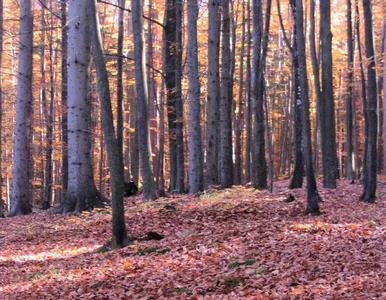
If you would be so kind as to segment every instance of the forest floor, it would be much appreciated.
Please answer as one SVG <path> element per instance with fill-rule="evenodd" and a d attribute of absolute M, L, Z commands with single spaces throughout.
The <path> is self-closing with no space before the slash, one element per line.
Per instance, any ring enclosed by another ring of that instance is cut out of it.
<path fill-rule="evenodd" d="M 0 299 L 386 299 L 386 187 L 384 183 L 378 184 L 378 195 L 376 204 L 368 204 L 357 201 L 363 187 L 340 180 L 336 190 L 319 189 L 322 199 L 320 216 L 305 216 L 305 189 L 288 191 L 288 181 L 276 182 L 273 193 L 240 187 L 220 191 L 210 190 L 197 197 L 182 195 L 175 195 L 149 203 L 141 203 L 140 197 L 126 198 L 126 220 L 129 233 L 137 239 L 126 248 L 104 251 L 102 245 L 111 238 L 111 211 L 108 207 L 78 216 L 60 216 L 39 212 L 23 217 L 0 219 Z M 150 232 L 157 232 L 165 237 L 161 240 L 150 240 L 145 237 Z M 289 203 L 284 202 L 290 192 L 295 196 L 296 201 Z"/>

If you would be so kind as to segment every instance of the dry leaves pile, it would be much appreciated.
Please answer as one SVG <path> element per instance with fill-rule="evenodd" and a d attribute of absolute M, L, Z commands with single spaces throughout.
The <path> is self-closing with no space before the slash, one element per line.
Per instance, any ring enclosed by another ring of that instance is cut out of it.
<path fill-rule="evenodd" d="M 320 190 L 323 200 L 321 204 L 322 215 L 317 217 L 302 215 L 305 208 L 305 190 L 287 190 L 288 181 L 276 183 L 274 194 L 238 187 L 222 191 L 211 190 L 196 198 L 184 195 L 158 200 L 152 203 L 141 204 L 138 197 L 136 205 L 126 204 L 126 219 L 130 234 L 139 238 L 126 248 L 107 251 L 96 251 L 111 237 L 111 215 L 109 209 L 100 210 L 77 217 L 54 216 L 41 212 L 27 216 L 0 220 L 0 299 L 259 299 L 373 299 L 386 298 L 386 205 L 383 192 L 384 187 L 379 185 L 376 205 L 357 202 L 362 188 L 358 185 L 351 185 L 342 180 L 337 190 Z M 155 231 L 165 236 L 161 241 L 141 239 L 149 231 Z M 290 203 L 283 202 L 291 191 L 297 200 Z"/>

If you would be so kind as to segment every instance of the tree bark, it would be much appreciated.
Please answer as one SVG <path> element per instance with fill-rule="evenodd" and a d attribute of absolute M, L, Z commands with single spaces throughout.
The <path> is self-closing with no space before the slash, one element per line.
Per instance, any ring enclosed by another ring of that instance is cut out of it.
<path fill-rule="evenodd" d="M 334 98 L 332 76 L 332 43 L 331 20 L 331 11 L 330 0 L 324 0 L 320 2 L 320 20 L 321 58 L 322 80 L 322 84 L 320 108 L 321 132 L 322 151 L 323 171 L 323 184 L 325 188 L 336 188 L 336 179 L 338 175 L 336 144 L 335 117 Z"/>
<path fill-rule="evenodd" d="M 30 193 L 29 189 L 30 183 L 30 136 L 32 121 L 32 65 L 33 33 L 30 28 L 33 28 L 33 17 L 31 7 L 31 0 L 22 0 L 20 3 L 20 33 L 18 61 L 19 62 L 18 71 L 17 97 L 16 104 L 16 117 L 14 149 L 12 192 L 10 210 L 10 216 L 25 215 L 32 211 L 30 204 Z"/>
<path fill-rule="evenodd" d="M 353 135 L 353 106 L 354 72 L 354 53 L 353 49 L 354 41 L 352 29 L 352 11 L 351 0 L 347 0 L 347 35 L 348 57 L 347 89 L 346 100 L 346 178 L 350 180 L 354 180 L 355 178 L 354 164 Z"/>
<path fill-rule="evenodd" d="M 146 80 L 146 72 L 145 61 L 146 63 L 144 44 L 143 21 L 143 4 L 142 0 L 133 0 L 131 4 L 132 6 L 132 16 L 134 39 L 135 74 L 136 84 L 137 108 L 137 123 L 139 147 L 142 177 L 143 179 L 143 197 L 145 201 L 149 200 L 153 200 L 157 198 L 154 181 L 153 174 L 152 159 L 150 145 L 150 136 L 148 112 L 149 97 L 148 94 L 148 88 Z"/>
<path fill-rule="evenodd" d="M 368 112 L 366 116 L 368 120 L 368 137 L 367 148 L 364 176 L 364 188 L 360 199 L 366 202 L 375 202 L 376 195 L 377 175 L 377 120 L 377 80 L 375 66 L 375 57 L 372 20 L 372 0 L 363 0 L 363 4 L 365 28 L 365 37 L 367 64 L 367 72 L 368 78 L 367 83 L 368 105 Z"/>
<path fill-rule="evenodd" d="M 125 0 L 119 0 L 118 4 L 120 7 L 118 15 L 118 30 L 117 59 L 117 122 L 117 139 L 119 150 L 123 158 L 123 130 L 124 132 L 123 123 L 123 56 L 122 58 L 123 51 L 124 29 L 124 16 Z"/>
<path fill-rule="evenodd" d="M 220 0 L 210 0 L 208 4 L 208 27 L 208 59 L 208 67 L 207 90 L 207 103 L 206 126 L 206 186 L 214 185 L 218 184 L 219 175 L 218 174 L 218 160 L 219 138 L 218 134 L 219 130 L 219 100 L 220 96 L 219 73 L 220 34 L 221 19 L 220 6 Z"/>
<path fill-rule="evenodd" d="M 318 203 L 320 199 L 318 192 L 313 168 L 312 155 L 311 132 L 309 109 L 308 86 L 306 59 L 306 52 L 303 19 L 303 0 L 296 0 L 296 32 L 297 48 L 294 50 L 297 51 L 299 66 L 300 87 L 302 105 L 303 125 L 303 130 L 304 156 L 306 168 L 307 182 L 307 207 L 305 213 L 310 214 L 320 214 Z"/>
<path fill-rule="evenodd" d="M 112 210 L 113 232 L 113 245 L 119 247 L 123 247 L 127 241 L 127 237 L 124 212 L 123 193 L 124 195 L 124 172 L 122 150 L 120 147 L 114 128 L 114 123 L 112 109 L 108 76 L 104 57 L 104 53 L 99 28 L 99 20 L 96 7 L 96 0 L 88 0 L 88 8 L 93 55 L 97 73 L 99 97 L 101 102 L 101 115 L 103 132 L 105 137 L 111 178 L 110 182 L 112 193 Z"/>
<path fill-rule="evenodd" d="M 201 137 L 200 102 L 200 84 L 198 75 L 197 36 L 197 32 L 198 4 L 197 0 L 188 0 L 188 27 L 187 25 L 188 33 L 187 55 L 189 86 L 188 94 L 189 106 L 189 193 L 194 194 L 203 190 L 203 170 L 202 147 Z"/>
<path fill-rule="evenodd" d="M 231 83 L 231 60 L 230 37 L 230 23 L 229 4 L 229 0 L 224 0 L 221 2 L 222 12 L 222 63 L 221 78 L 220 101 L 220 157 L 220 183 L 223 188 L 228 188 L 232 186 L 233 182 L 232 133 L 232 101 L 230 93 Z"/>

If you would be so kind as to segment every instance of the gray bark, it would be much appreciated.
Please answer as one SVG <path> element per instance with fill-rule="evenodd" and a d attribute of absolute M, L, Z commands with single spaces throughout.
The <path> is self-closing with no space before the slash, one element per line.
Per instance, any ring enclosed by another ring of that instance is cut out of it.
<path fill-rule="evenodd" d="M 385 175 L 386 171 L 386 8 L 384 12 L 385 16 L 383 24 L 383 47 L 382 45 L 383 53 L 383 83 L 382 81 L 383 89 L 383 107 L 384 111 L 383 112 L 383 127 L 384 125 L 383 132 L 383 156 L 384 154 L 383 163 L 383 172 Z"/>
<path fill-rule="evenodd" d="M 110 180 L 112 195 L 112 208 L 113 236 L 114 246 L 121 247 L 125 245 L 127 238 L 124 211 L 123 195 L 124 193 L 124 174 L 122 150 L 120 147 L 114 128 L 114 124 L 111 101 L 109 83 L 100 33 L 99 28 L 99 23 L 96 6 L 96 0 L 88 0 L 88 8 L 91 38 L 92 42 L 93 56 L 97 72 L 99 97 L 101 102 L 101 115 L 103 132 L 105 137 L 111 179 Z"/>
<path fill-rule="evenodd" d="M 208 51 L 208 67 L 207 90 L 207 103 L 206 126 L 206 185 L 208 186 L 218 184 L 219 175 L 218 174 L 218 160 L 219 138 L 218 134 L 219 130 L 219 100 L 220 96 L 219 73 L 220 34 L 221 19 L 220 8 L 220 0 L 210 0 L 208 3 Z"/>
<path fill-rule="evenodd" d="M 363 0 L 364 19 L 365 27 L 365 37 L 367 64 L 367 72 L 368 78 L 367 83 L 368 105 L 368 111 L 366 116 L 368 120 L 368 141 L 366 146 L 367 148 L 365 160 L 364 179 L 364 188 L 360 199 L 366 202 L 375 202 L 377 179 L 377 124 L 377 80 L 375 66 L 375 58 L 372 18 L 372 0 Z"/>
<path fill-rule="evenodd" d="M 300 89 L 302 105 L 303 127 L 304 158 L 305 160 L 307 180 L 307 207 L 305 213 L 310 214 L 319 214 L 319 207 L 318 203 L 320 199 L 318 192 L 313 168 L 312 155 L 311 132 L 311 128 L 309 111 L 308 84 L 306 60 L 306 52 L 303 19 L 303 0 L 296 0 L 296 27 L 297 33 L 296 37 L 297 41 L 297 48 L 294 50 L 297 51 L 299 66 Z"/>
<path fill-rule="evenodd" d="M 29 189 L 30 175 L 30 136 L 32 121 L 32 61 L 33 39 L 33 33 L 31 30 L 33 27 L 33 17 L 31 9 L 31 0 L 21 0 L 20 5 L 19 53 L 18 58 L 19 65 L 18 70 L 17 99 L 16 104 L 16 117 L 14 149 L 12 192 L 10 208 L 10 215 L 12 216 L 29 214 L 32 210 L 30 204 L 30 193 Z"/>
<path fill-rule="evenodd" d="M 245 104 L 246 102 L 245 112 L 246 116 L 245 124 L 246 130 L 245 153 L 245 179 L 246 183 L 251 182 L 251 151 L 252 129 L 251 131 L 252 125 L 252 114 L 251 91 L 251 28 L 251 24 L 250 19 L 251 15 L 250 8 L 250 1 L 248 1 L 247 10 L 247 40 L 248 38 L 247 49 L 246 82 L 247 86 L 246 87 L 246 99 Z"/>
<path fill-rule="evenodd" d="M 189 193 L 193 194 L 202 191 L 203 187 L 203 163 L 202 152 L 201 129 L 201 125 L 200 112 L 201 108 L 200 101 L 200 84 L 198 75 L 197 36 L 197 32 L 198 4 L 197 0 L 188 0 L 187 20 L 188 24 L 187 28 L 188 32 L 187 57 L 189 85 L 188 95 L 189 107 L 189 189 Z"/>
<path fill-rule="evenodd" d="M 146 78 L 146 61 L 144 43 L 143 20 L 143 4 L 142 0 L 133 0 L 131 4 L 132 6 L 132 16 L 134 40 L 135 73 L 137 104 L 137 124 L 139 148 L 141 167 L 143 182 L 143 198 L 145 201 L 149 200 L 153 200 L 157 198 L 154 181 L 153 174 L 152 159 L 150 145 L 149 113 L 148 109 L 149 101 L 148 88 Z"/>
<path fill-rule="evenodd" d="M 223 0 L 221 4 L 222 10 L 222 60 L 220 98 L 220 143 L 219 145 L 220 149 L 219 153 L 220 165 L 219 163 L 220 171 L 220 183 L 223 188 L 231 187 L 233 183 L 233 161 L 232 154 L 233 156 L 232 141 L 232 100 L 230 91 L 231 89 L 231 59 L 230 36 L 230 23 L 229 4 L 229 0 Z"/>
<path fill-rule="evenodd" d="M 124 29 L 124 14 L 125 0 L 119 0 L 118 5 L 120 6 L 118 18 L 118 34 L 117 55 L 118 53 L 117 62 L 117 122 L 117 137 L 118 145 L 120 152 L 123 158 L 123 130 L 124 132 L 123 125 L 123 56 L 122 58 L 123 51 Z"/>
<path fill-rule="evenodd" d="M 67 119 L 67 98 L 68 94 L 67 89 L 67 62 L 68 42 L 67 38 L 68 34 L 67 21 L 67 0 L 61 0 L 61 24 L 62 28 L 61 39 L 61 49 L 62 53 L 61 70 L 61 96 L 62 120 L 61 124 L 62 136 L 62 167 L 61 171 L 62 175 L 62 185 L 63 189 L 62 198 L 64 200 L 67 189 L 68 183 L 68 144 Z"/>

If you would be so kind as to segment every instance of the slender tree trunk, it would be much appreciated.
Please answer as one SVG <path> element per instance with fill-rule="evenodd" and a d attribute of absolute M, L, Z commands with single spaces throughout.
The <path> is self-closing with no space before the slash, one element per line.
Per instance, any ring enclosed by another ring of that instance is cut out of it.
<path fill-rule="evenodd" d="M 232 100 L 230 95 L 231 67 L 230 31 L 229 0 L 223 0 L 221 4 L 222 8 L 222 67 L 221 78 L 220 101 L 220 153 L 219 157 L 220 161 L 220 183 L 223 188 L 227 188 L 232 186 L 233 182 L 232 133 Z"/>
<path fill-rule="evenodd" d="M 383 173 L 386 174 L 386 7 L 384 12 L 385 16 L 383 23 L 383 34 L 382 41 L 383 65 L 383 77 L 382 75 L 383 81 L 382 80 L 383 89 L 383 156 L 384 154 L 383 161 Z"/>
<path fill-rule="evenodd" d="M 119 0 L 118 4 L 121 8 L 119 9 L 118 22 L 118 34 L 117 55 L 118 53 L 117 62 L 117 122 L 117 140 L 119 149 L 123 158 L 123 130 L 124 132 L 123 125 L 123 56 L 122 58 L 123 51 L 124 29 L 124 14 L 125 0 Z"/>
<path fill-rule="evenodd" d="M 254 58 L 253 56 L 252 83 L 253 88 L 252 91 L 252 96 L 254 119 L 254 154 L 253 161 L 254 175 L 253 184 L 256 189 L 265 189 L 267 186 L 267 167 L 265 155 L 264 111 L 263 108 L 263 71 L 264 67 L 262 63 L 262 43 L 263 23 L 262 4 L 261 0 L 253 0 L 253 24 L 254 28 L 253 35 L 253 49 Z"/>
<path fill-rule="evenodd" d="M 170 180 L 169 191 L 174 191 L 177 187 L 177 140 L 176 123 L 177 119 L 176 110 L 176 54 L 177 49 L 176 44 L 176 0 L 166 0 L 165 22 L 165 48 L 165 67 L 167 98 L 168 121 L 169 135 L 169 150 L 170 172 Z"/>
<path fill-rule="evenodd" d="M 157 198 L 154 185 L 152 160 L 149 137 L 150 133 L 149 127 L 148 108 L 149 101 L 148 90 L 146 79 L 146 72 L 145 61 L 146 63 L 144 44 L 143 21 L 143 4 L 142 0 L 133 0 L 131 4 L 132 6 L 132 15 L 134 39 L 135 72 L 136 84 L 137 108 L 137 123 L 139 147 L 141 167 L 143 182 L 143 196 L 144 200 L 153 200 Z"/>
<path fill-rule="evenodd" d="M 346 106 L 346 171 L 346 175 L 347 179 L 351 180 L 355 180 L 354 162 L 353 141 L 353 106 L 354 72 L 354 53 L 353 48 L 354 42 L 352 28 L 352 11 L 351 0 L 347 0 L 347 34 L 348 56 L 348 66 L 347 83 Z"/>
<path fill-rule="evenodd" d="M 239 59 L 240 63 L 239 86 L 238 104 L 235 126 L 235 175 L 234 182 L 236 185 L 240 185 L 242 181 L 242 146 L 241 142 L 242 138 L 242 130 L 243 100 L 244 78 L 244 67 L 245 45 L 244 47 L 245 41 L 246 32 L 245 23 L 246 19 L 245 10 L 245 5 L 242 1 L 242 31 L 241 42 L 240 57 Z"/>
<path fill-rule="evenodd" d="M 250 27 L 251 24 L 250 19 L 251 17 L 250 0 L 248 0 L 247 5 L 247 38 L 248 42 L 247 43 L 247 49 L 246 82 L 247 86 L 246 87 L 246 105 L 245 109 L 246 113 L 245 128 L 246 126 L 245 157 L 245 180 L 247 183 L 251 181 L 251 151 L 252 129 L 252 114 L 251 91 L 251 31 Z"/>
<path fill-rule="evenodd" d="M 183 16 L 183 0 L 176 0 L 176 58 L 175 71 L 176 89 L 175 93 L 176 109 L 176 149 L 177 157 L 176 168 L 177 166 L 176 183 L 178 192 L 183 193 L 185 190 L 185 178 L 184 149 L 184 136 L 183 129 L 184 111 L 182 95 L 182 61 L 183 43 L 182 38 Z"/>
<path fill-rule="evenodd" d="M 30 136 L 32 120 L 32 65 L 33 33 L 30 28 L 33 28 L 33 17 L 31 7 L 31 0 L 22 0 L 20 3 L 20 18 L 19 51 L 18 60 L 19 64 L 18 69 L 17 99 L 16 104 L 16 121 L 15 130 L 14 153 L 12 185 L 12 192 L 10 210 L 10 216 L 23 215 L 30 213 L 32 210 L 30 204 L 30 193 L 29 188 L 30 184 Z"/>
<path fill-rule="evenodd" d="M 197 0 L 188 0 L 188 27 L 188 34 L 187 57 L 188 66 L 189 88 L 188 94 L 189 104 L 189 192 L 192 194 L 202 191 L 203 187 L 203 166 L 202 151 L 200 109 L 200 84 L 198 75 L 197 36 L 197 32 L 198 4 Z"/>
<path fill-rule="evenodd" d="M 337 169 L 336 139 L 335 122 L 335 117 L 334 98 L 332 76 L 332 44 L 331 21 L 331 11 L 330 0 L 324 0 L 320 2 L 320 28 L 321 52 L 322 84 L 320 108 L 321 132 L 323 171 L 323 184 L 325 188 L 336 188 Z"/>
<path fill-rule="evenodd" d="M 208 20 L 208 59 L 208 68 L 207 91 L 207 104 L 206 127 L 206 183 L 207 187 L 218 184 L 218 160 L 219 138 L 218 134 L 219 130 L 219 99 L 220 95 L 219 74 L 220 33 L 221 17 L 219 0 L 210 0 L 208 4 L 208 9 L 209 13 Z"/>
<path fill-rule="evenodd" d="M 377 111 L 377 80 L 375 66 L 375 57 L 372 20 L 372 5 L 371 0 L 363 0 L 363 4 L 365 28 L 365 37 L 367 64 L 367 72 L 368 78 L 367 82 L 368 106 L 368 112 L 366 116 L 368 120 L 368 137 L 366 159 L 364 174 L 364 189 L 360 199 L 366 202 L 375 202 L 377 179 Z"/>
<path fill-rule="evenodd" d="M 112 193 L 112 210 L 113 232 L 113 245 L 119 247 L 123 247 L 127 241 L 127 237 L 124 212 L 123 194 L 124 190 L 124 173 L 122 149 L 118 143 L 118 139 L 114 129 L 114 123 L 112 109 L 108 76 L 104 57 L 104 53 L 99 28 L 99 20 L 96 7 L 96 0 L 88 0 L 88 8 L 93 54 L 95 64 L 97 72 L 99 97 L 101 102 L 101 111 L 102 127 L 106 142 L 111 180 L 110 181 Z"/>
<path fill-rule="evenodd" d="M 305 213 L 310 214 L 319 214 L 319 207 L 318 203 L 320 199 L 318 192 L 313 168 L 312 155 L 311 132 L 309 109 L 307 69 L 306 62 L 306 52 L 303 19 L 303 0 L 296 0 L 296 27 L 297 33 L 296 37 L 297 41 L 297 52 L 299 63 L 300 87 L 301 91 L 303 123 L 303 132 L 304 154 L 306 168 L 307 182 L 307 207 Z"/>

